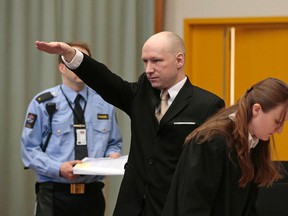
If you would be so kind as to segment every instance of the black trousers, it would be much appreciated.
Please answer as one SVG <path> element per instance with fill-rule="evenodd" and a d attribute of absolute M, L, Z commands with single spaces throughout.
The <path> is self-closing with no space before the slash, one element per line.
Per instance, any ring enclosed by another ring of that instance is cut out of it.
<path fill-rule="evenodd" d="M 36 183 L 35 190 L 36 188 L 36 216 L 104 216 L 105 208 L 105 200 L 102 191 L 103 186 L 104 188 L 104 183 L 100 182 L 95 183 L 85 184 L 85 193 L 81 194 L 70 194 L 70 184 L 54 183 Z"/>

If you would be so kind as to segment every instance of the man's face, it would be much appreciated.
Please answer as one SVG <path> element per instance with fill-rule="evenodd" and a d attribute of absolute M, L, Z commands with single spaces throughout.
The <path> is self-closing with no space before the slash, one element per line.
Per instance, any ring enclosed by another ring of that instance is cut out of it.
<path fill-rule="evenodd" d="M 60 70 L 62 74 L 63 80 L 63 81 L 66 85 L 70 87 L 75 86 L 83 87 L 85 85 L 83 81 L 73 72 L 67 68 L 64 64 L 60 64 Z M 82 48 L 83 47 L 74 46 L 74 48 L 76 48 L 86 54 L 89 55 L 88 51 Z"/>
<path fill-rule="evenodd" d="M 63 81 L 64 81 L 66 85 L 70 86 L 71 85 L 84 85 L 84 83 L 75 73 L 70 70 L 63 64 L 60 66 L 62 67 L 61 71 L 63 79 Z"/>
<path fill-rule="evenodd" d="M 169 44 L 164 40 L 159 41 L 155 39 L 146 42 L 143 47 L 142 52 L 142 58 L 146 75 L 152 86 L 153 87 L 159 89 L 168 89 L 179 81 L 179 68 L 178 63 L 177 54 L 173 53 L 169 48 Z"/>

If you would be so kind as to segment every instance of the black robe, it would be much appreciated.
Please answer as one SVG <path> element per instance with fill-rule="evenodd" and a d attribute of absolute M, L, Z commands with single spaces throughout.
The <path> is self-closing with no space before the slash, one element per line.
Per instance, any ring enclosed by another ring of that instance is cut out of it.
<path fill-rule="evenodd" d="M 231 149 L 227 147 L 226 141 L 222 138 L 218 137 L 209 142 L 199 144 L 195 144 L 192 140 L 185 148 L 180 159 L 172 182 L 165 207 L 162 215 L 167 216 L 249 216 L 255 215 L 255 202 L 258 189 L 256 185 L 252 183 L 248 184 L 245 188 L 239 188 L 238 182 L 241 175 L 241 171 L 237 163 L 236 155 Z M 251 149 L 251 155 L 252 153 L 253 149 Z"/>

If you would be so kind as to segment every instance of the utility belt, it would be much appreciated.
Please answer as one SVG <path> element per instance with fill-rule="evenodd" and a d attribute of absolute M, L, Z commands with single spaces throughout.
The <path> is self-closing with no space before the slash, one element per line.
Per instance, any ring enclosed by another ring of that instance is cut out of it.
<path fill-rule="evenodd" d="M 93 193 L 101 191 L 104 186 L 104 184 L 103 182 L 83 183 L 73 183 L 75 184 L 62 183 L 44 182 L 42 183 L 36 182 L 35 187 L 36 195 L 40 189 L 44 189 L 51 190 L 54 192 L 61 192 L 71 194 L 82 194 Z"/>

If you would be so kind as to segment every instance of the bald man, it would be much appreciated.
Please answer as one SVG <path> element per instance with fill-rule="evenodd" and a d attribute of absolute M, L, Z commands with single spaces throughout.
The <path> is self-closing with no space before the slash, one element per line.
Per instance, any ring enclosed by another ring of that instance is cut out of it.
<path fill-rule="evenodd" d="M 106 66 L 62 42 L 47 42 L 36 41 L 36 47 L 40 50 L 49 53 L 62 55 L 66 65 L 89 86 L 97 91 L 105 100 L 127 113 L 131 120 L 131 143 L 129 155 L 114 212 L 113 216 L 157 216 L 161 215 L 176 166 L 181 153 L 185 137 L 193 130 L 204 122 L 207 118 L 215 113 L 224 106 L 224 101 L 212 93 L 191 84 L 184 71 L 185 59 L 185 48 L 183 40 L 176 33 L 164 31 L 151 36 L 145 43 L 142 50 L 142 56 L 145 72 L 139 78 L 137 82 L 128 82 L 110 71 Z M 160 121 L 155 115 L 159 112 L 162 93 L 168 91 L 168 109 Z"/>

